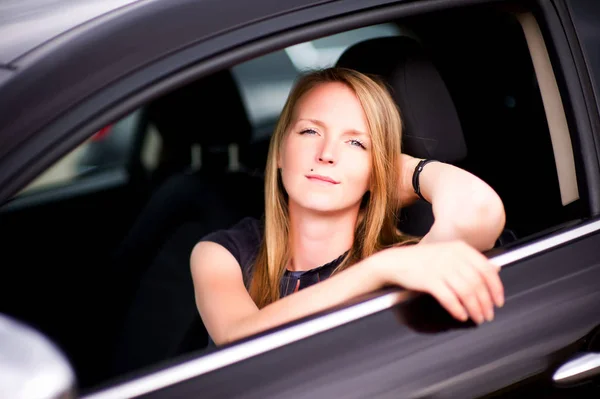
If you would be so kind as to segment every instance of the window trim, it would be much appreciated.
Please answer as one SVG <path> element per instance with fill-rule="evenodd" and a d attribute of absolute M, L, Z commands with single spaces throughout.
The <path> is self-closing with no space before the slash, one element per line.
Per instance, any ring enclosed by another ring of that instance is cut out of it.
<path fill-rule="evenodd" d="M 577 154 L 575 158 L 575 164 L 580 197 L 590 215 L 595 216 L 600 215 L 600 141 L 596 138 L 600 136 L 600 120 L 594 98 L 588 92 L 591 85 L 590 77 L 568 12 L 562 0 L 548 2 L 537 0 L 537 7 L 534 11 L 534 15 L 544 38 L 562 99 L 567 120 L 571 130 L 573 146 Z"/>
<path fill-rule="evenodd" d="M 48 186 L 43 186 L 22 193 L 12 199 L 0 208 L 0 214 L 18 211 L 43 203 L 47 204 L 64 200 L 67 198 L 72 198 L 118 188 L 124 186 L 129 180 L 129 173 L 123 168 L 115 168 L 99 172 L 92 176 L 77 180 L 70 181 L 66 184 L 58 183 Z"/>
<path fill-rule="evenodd" d="M 544 108 L 553 150 L 561 198 L 563 206 L 572 203 L 580 198 L 577 180 L 572 142 L 560 92 L 554 74 L 544 39 L 542 35 L 538 23 L 531 12 L 523 12 L 516 15 L 517 19 L 521 25 L 530 53 Z"/>

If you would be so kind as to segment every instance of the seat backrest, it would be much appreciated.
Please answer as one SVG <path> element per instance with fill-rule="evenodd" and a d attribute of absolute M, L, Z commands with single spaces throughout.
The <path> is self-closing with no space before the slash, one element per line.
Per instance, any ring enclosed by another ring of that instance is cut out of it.
<path fill-rule="evenodd" d="M 197 209 L 197 203 L 202 200 L 195 197 L 198 193 L 188 186 L 189 182 L 199 180 L 195 177 L 185 177 L 191 172 L 193 147 L 197 144 L 201 147 L 201 167 L 202 175 L 209 179 L 215 175 L 217 181 L 228 169 L 229 159 L 227 147 L 231 144 L 245 144 L 250 140 L 252 129 L 239 91 L 233 76 L 229 70 L 223 70 L 198 80 L 164 95 L 147 106 L 146 115 L 148 122 L 154 124 L 161 135 L 163 151 L 159 166 L 157 185 L 145 207 L 140 213 L 116 256 L 119 262 L 129 270 L 144 264 L 153 256 L 152 249 L 156 249 L 182 221 L 188 221 L 198 216 L 198 212 L 209 210 Z"/>
<path fill-rule="evenodd" d="M 193 149 L 197 144 L 200 150 L 201 168 L 206 171 L 226 171 L 229 165 L 229 148 L 231 144 L 244 145 L 251 139 L 252 127 L 247 115 L 240 92 L 230 70 L 223 70 L 186 85 L 159 98 L 148 106 L 148 120 L 155 125 L 162 138 L 163 155 L 159 167 L 159 174 L 164 176 L 185 170 L 193 163 Z"/>
<path fill-rule="evenodd" d="M 121 312 L 122 324 L 115 337 L 115 351 L 110 373 L 117 375 L 157 363 L 189 350 L 202 348 L 208 341 L 195 305 L 193 287 L 189 266 L 189 257 L 195 244 L 209 232 L 229 226 L 244 216 L 259 216 L 263 209 L 263 181 L 241 172 L 230 171 L 227 146 L 232 143 L 245 144 L 251 136 L 251 127 L 239 92 L 230 71 L 222 71 L 186 86 L 159 99 L 148 107 L 149 119 L 160 131 L 166 150 L 162 165 L 162 179 L 124 239 L 114 261 L 125 300 L 115 312 Z M 191 161 L 191 147 L 195 144 L 200 144 L 202 151 L 201 169 L 197 172 L 188 172 Z"/>
<path fill-rule="evenodd" d="M 337 61 L 336 66 L 349 68 L 364 73 L 377 76 L 386 83 L 399 108 L 403 124 L 402 148 L 404 153 L 420 158 L 429 158 L 455 164 L 466 158 L 467 148 L 457 112 L 449 92 L 437 68 L 417 41 L 411 38 L 402 36 L 394 36 L 370 39 L 356 44 L 347 49 Z M 419 200 L 415 203 L 403 209 L 399 227 L 404 232 L 421 236 L 427 233 L 433 223 L 433 215 L 430 204 Z"/>

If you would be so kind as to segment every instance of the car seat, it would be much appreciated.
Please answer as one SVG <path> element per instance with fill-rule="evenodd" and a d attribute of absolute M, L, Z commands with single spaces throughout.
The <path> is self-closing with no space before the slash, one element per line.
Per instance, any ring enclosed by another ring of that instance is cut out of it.
<path fill-rule="evenodd" d="M 114 274 L 119 281 L 122 309 L 114 309 L 121 318 L 114 336 L 114 354 L 109 374 L 118 375 L 171 358 L 177 354 L 204 347 L 208 341 L 196 308 L 189 264 L 189 256 L 195 244 L 205 235 L 214 230 L 227 227 L 244 216 L 260 217 L 263 210 L 263 180 L 230 165 L 229 148 L 231 144 L 244 146 L 251 137 L 252 132 L 241 97 L 231 73 L 224 70 L 167 94 L 148 106 L 148 120 L 155 125 L 162 138 L 164 149 L 156 178 L 158 185 L 114 256 Z M 194 168 L 193 147 L 200 144 L 201 162 L 199 169 Z"/>

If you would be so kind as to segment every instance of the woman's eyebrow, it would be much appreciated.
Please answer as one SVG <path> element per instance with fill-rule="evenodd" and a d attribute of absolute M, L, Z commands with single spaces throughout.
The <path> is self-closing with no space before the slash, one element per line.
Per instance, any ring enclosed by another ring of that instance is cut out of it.
<path fill-rule="evenodd" d="M 327 126 L 324 122 L 317 119 L 311 118 L 300 118 L 295 122 L 297 123 L 302 121 L 306 121 L 311 122 L 321 127 L 326 128 Z M 369 139 L 369 135 L 367 133 L 354 129 L 350 129 L 343 133 L 347 135 L 358 136 L 363 136 Z"/>
<path fill-rule="evenodd" d="M 305 121 L 311 122 L 315 124 L 325 128 L 326 126 L 327 125 L 323 122 L 317 119 L 309 118 L 299 118 L 296 122 Z"/>
<path fill-rule="evenodd" d="M 369 139 L 370 137 L 367 133 L 353 129 L 352 129 L 350 130 L 349 130 L 344 133 L 345 135 L 356 136 L 361 136 L 365 138 Z"/>

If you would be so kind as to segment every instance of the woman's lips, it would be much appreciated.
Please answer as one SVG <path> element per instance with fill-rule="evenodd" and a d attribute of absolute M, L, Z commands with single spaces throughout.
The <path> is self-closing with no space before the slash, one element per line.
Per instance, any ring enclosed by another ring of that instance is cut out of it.
<path fill-rule="evenodd" d="M 329 183 L 334 184 L 339 184 L 339 182 L 327 176 L 312 174 L 314 175 L 307 175 L 306 177 L 309 179 L 313 179 L 318 180 Z"/>

